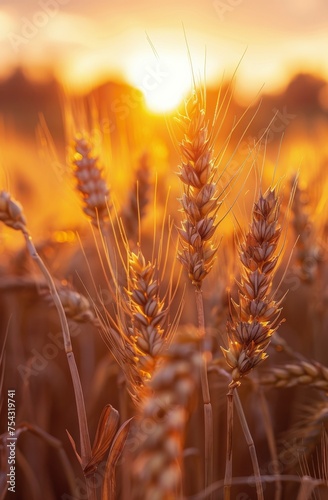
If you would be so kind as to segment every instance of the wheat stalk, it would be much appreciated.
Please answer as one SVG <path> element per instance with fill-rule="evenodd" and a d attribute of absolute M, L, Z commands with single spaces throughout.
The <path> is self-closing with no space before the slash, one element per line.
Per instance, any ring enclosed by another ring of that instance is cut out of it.
<path fill-rule="evenodd" d="M 179 144 L 181 160 L 178 175 L 184 186 L 184 192 L 180 200 L 183 213 L 185 217 L 179 229 L 181 247 L 178 257 L 183 266 L 187 269 L 189 278 L 195 289 L 199 333 L 202 340 L 201 348 L 204 355 L 204 362 L 202 366 L 201 380 L 204 409 L 205 443 L 205 488 L 209 487 L 213 480 L 213 418 L 207 371 L 207 360 L 210 356 L 208 342 L 206 336 L 203 298 L 201 290 L 203 281 L 212 268 L 218 245 L 212 244 L 217 225 L 216 216 L 221 204 L 220 196 L 217 190 L 216 177 L 217 168 L 214 160 L 213 141 L 206 116 L 205 95 L 195 89 L 185 104 L 185 113 L 179 115 L 178 122 L 183 134 L 183 138 Z"/>
<path fill-rule="evenodd" d="M 280 204 L 274 190 L 269 189 L 264 195 L 260 194 L 258 201 L 254 204 L 251 225 L 244 242 L 240 246 L 239 255 L 242 266 L 242 275 L 239 284 L 239 303 L 232 301 L 235 313 L 227 323 L 227 330 L 229 345 L 228 349 L 221 348 L 227 363 L 232 370 L 231 375 L 232 379 L 227 397 L 227 454 L 225 478 L 225 500 L 230 500 L 232 477 L 232 445 L 233 423 L 233 399 L 234 391 L 240 384 L 242 378 L 267 357 L 266 350 L 270 342 L 270 338 L 279 326 L 280 304 L 273 300 L 270 294 L 274 272 L 278 259 L 276 252 L 281 230 L 278 220 Z M 256 480 L 257 494 L 259 499 L 263 499 L 263 492 L 256 455 L 252 455 L 252 459 Z"/>

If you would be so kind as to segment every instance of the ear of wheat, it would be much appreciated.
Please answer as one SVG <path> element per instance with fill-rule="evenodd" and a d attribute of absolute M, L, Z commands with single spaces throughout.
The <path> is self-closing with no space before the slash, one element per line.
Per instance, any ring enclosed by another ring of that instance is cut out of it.
<path fill-rule="evenodd" d="M 262 375 L 260 379 L 260 383 L 266 385 L 277 387 L 292 387 L 298 385 L 309 385 L 328 392 L 328 368 L 317 362 L 300 361 L 299 363 L 286 364 L 280 367 L 271 367 L 269 372 Z"/>
<path fill-rule="evenodd" d="M 254 205 L 251 225 L 244 242 L 241 244 L 239 254 L 242 267 L 242 274 L 239 286 L 239 304 L 232 301 L 235 312 L 227 323 L 227 330 L 229 342 L 229 349 L 221 348 L 228 364 L 232 370 L 232 386 L 238 386 L 242 377 L 249 373 L 252 369 L 267 357 L 266 351 L 272 335 L 277 329 L 280 323 L 278 319 L 281 311 L 280 304 L 270 298 L 270 293 L 274 271 L 277 263 L 277 247 L 281 231 L 278 220 L 280 204 L 279 200 L 274 190 L 269 190 L 263 195 L 261 194 L 258 200 Z"/>
<path fill-rule="evenodd" d="M 0 220 L 6 225 L 14 229 L 19 230 L 26 226 L 26 220 L 23 211 L 22 207 L 19 202 L 13 199 L 9 193 L 5 191 L 0 191 Z"/>
<path fill-rule="evenodd" d="M 98 157 L 94 155 L 92 145 L 86 134 L 76 137 L 74 144 L 75 153 L 72 160 L 74 167 L 74 173 L 77 183 L 77 189 L 80 193 L 82 197 L 84 205 L 83 210 L 85 214 L 89 217 L 94 225 L 98 226 L 100 222 L 108 219 L 108 211 L 110 208 L 109 189 L 105 180 L 100 166 Z"/>
<path fill-rule="evenodd" d="M 190 279 L 194 286 L 199 289 L 205 277 L 211 270 L 217 248 L 213 242 L 213 238 L 216 228 L 216 213 L 221 204 L 217 190 L 215 179 L 216 168 L 213 156 L 213 147 L 205 113 L 204 95 L 195 91 L 187 101 L 185 107 L 185 113 L 179 116 L 178 122 L 184 135 L 180 143 L 181 161 L 178 174 L 184 186 L 184 192 L 180 201 L 185 218 L 179 231 L 182 248 L 179 253 L 179 260 L 186 267 Z"/>
<path fill-rule="evenodd" d="M 57 287 L 58 294 L 65 312 L 67 318 L 71 319 L 76 322 L 84 323 L 85 322 L 89 322 L 93 323 L 95 320 L 95 315 L 92 307 L 88 299 L 83 295 L 74 290 L 68 286 L 61 285 Z M 51 295 L 47 295 L 46 299 L 51 305 L 53 302 Z"/>
<path fill-rule="evenodd" d="M 319 263 L 322 257 L 319 247 L 316 241 L 315 227 L 308 211 L 306 199 L 307 194 L 305 190 L 296 185 L 295 193 L 292 206 L 294 218 L 293 219 L 293 224 L 296 236 L 298 238 L 296 246 L 297 250 L 298 271 L 301 278 L 304 282 L 313 283 L 317 275 Z M 294 183 L 295 179 L 292 179 L 292 183 Z"/>
<path fill-rule="evenodd" d="M 297 421 L 291 429 L 287 432 L 286 437 L 290 444 L 289 450 L 297 456 L 301 451 L 305 454 L 309 454 L 314 449 L 317 444 L 319 444 L 322 431 L 327 431 L 328 427 L 328 400 L 327 395 L 320 395 L 320 400 L 311 400 L 311 405 L 307 405 L 303 407 Z M 300 447 L 301 444 L 302 450 L 298 450 L 294 448 Z"/>
<path fill-rule="evenodd" d="M 167 310 L 164 306 L 164 302 L 160 299 L 159 292 L 159 283 L 155 276 L 155 266 L 149 262 L 147 264 L 142 253 L 139 250 L 138 254 L 131 253 L 129 261 L 130 277 L 130 289 L 127 291 L 130 298 L 130 309 L 132 322 L 131 335 L 134 345 L 135 354 L 138 359 L 137 363 L 140 371 L 145 374 L 146 379 L 154 370 L 154 365 L 158 356 L 163 348 L 166 335 L 163 327 L 167 316 Z"/>
<path fill-rule="evenodd" d="M 117 306 L 116 319 L 113 323 L 109 317 L 111 323 L 110 327 L 104 326 L 104 333 L 117 360 L 124 370 L 127 381 L 127 388 L 135 403 L 139 404 L 143 396 L 145 384 L 150 380 L 155 370 L 161 353 L 167 346 L 173 334 L 174 326 L 167 326 L 168 310 L 160 296 L 160 282 L 158 278 L 155 265 L 146 261 L 140 248 L 138 253 L 129 252 L 128 259 L 128 284 L 123 294 L 119 290 L 116 302 Z"/>
<path fill-rule="evenodd" d="M 173 344 L 165 355 L 163 362 L 148 386 L 148 393 L 141 407 L 139 429 L 149 429 L 148 433 L 137 431 L 136 436 L 139 442 L 132 468 L 134 483 L 135 499 L 150 500 L 158 499 L 167 500 L 180 497 L 183 468 L 183 450 L 185 435 L 185 429 L 191 410 L 198 384 L 198 376 L 201 360 L 197 345 L 189 339 L 181 340 L 177 343 Z"/>

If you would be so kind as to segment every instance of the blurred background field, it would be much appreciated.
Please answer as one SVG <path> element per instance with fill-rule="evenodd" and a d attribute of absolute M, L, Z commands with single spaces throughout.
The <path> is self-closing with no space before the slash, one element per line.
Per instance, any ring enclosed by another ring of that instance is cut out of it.
<path fill-rule="evenodd" d="M 325 139 L 327 126 L 328 94 L 327 32 L 326 28 L 327 6 L 324 1 L 277 2 L 273 5 L 265 5 L 259 1 L 210 1 L 202 3 L 168 2 L 114 2 L 109 7 L 102 0 L 93 3 L 76 0 L 41 0 L 37 2 L 2 2 L 0 13 L 2 66 L 0 76 L 1 134 L 3 183 L 20 196 L 28 214 L 30 205 L 32 230 L 56 229 L 78 223 L 65 177 L 66 168 L 64 122 L 68 112 L 64 96 L 78 96 L 97 117 L 89 120 L 88 129 L 97 127 L 107 138 L 107 146 L 104 151 L 110 182 L 119 193 L 139 155 L 147 148 L 153 156 L 154 170 L 174 172 L 177 159 L 165 120 L 166 115 L 172 128 L 172 115 L 192 86 L 191 64 L 198 82 L 205 76 L 209 90 L 207 107 L 213 112 L 219 88 L 228 84 L 239 62 L 232 100 L 218 142 L 218 149 L 227 136 L 232 122 L 242 114 L 243 108 L 252 104 L 254 110 L 261 98 L 262 103 L 243 140 L 243 153 L 259 139 L 271 121 L 272 125 L 268 140 L 268 160 L 274 162 L 282 135 L 284 139 L 278 167 L 285 173 L 301 169 L 304 182 L 315 183 L 316 171 L 326 163 L 327 148 Z M 57 157 L 36 138 L 41 116 L 44 120 L 54 144 Z M 251 110 L 228 147 L 232 151 L 252 115 Z M 43 201 L 48 199 L 49 192 L 57 194 L 56 207 Z M 86 127 L 79 116 L 74 118 L 80 128 Z M 41 214 L 37 208 L 41 203 L 43 207 Z M 122 203 L 125 196 L 118 194 Z"/>

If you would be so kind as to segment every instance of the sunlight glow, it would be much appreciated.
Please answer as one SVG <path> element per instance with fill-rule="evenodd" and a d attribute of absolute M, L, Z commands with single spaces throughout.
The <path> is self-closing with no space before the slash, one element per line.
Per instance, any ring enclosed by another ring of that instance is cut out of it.
<path fill-rule="evenodd" d="M 172 111 L 178 106 L 191 87 L 192 83 L 191 69 L 185 53 L 181 55 L 170 52 L 163 57 L 157 58 L 154 56 L 148 59 L 141 56 L 136 56 L 128 66 L 127 71 L 127 78 L 130 84 L 136 86 L 144 94 L 147 106 L 152 111 L 156 113 L 163 113 Z"/>

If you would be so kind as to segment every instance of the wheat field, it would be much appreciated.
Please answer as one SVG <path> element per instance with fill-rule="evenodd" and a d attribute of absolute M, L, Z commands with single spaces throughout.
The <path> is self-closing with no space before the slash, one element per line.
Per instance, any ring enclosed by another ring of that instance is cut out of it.
<path fill-rule="evenodd" d="M 139 99 L 125 117 L 105 108 L 102 91 L 86 98 L 61 97 L 61 115 L 54 120 L 45 113 L 28 126 L 38 133 L 24 142 L 19 132 L 4 133 L 1 142 L 0 239 L 3 251 L 0 267 L 0 308 L 1 322 L 0 369 L 1 401 L 0 455 L 0 498 L 30 500 L 110 500 L 228 499 L 304 500 L 328 498 L 328 471 L 327 210 L 324 197 L 327 190 L 327 113 L 318 108 L 305 109 L 293 89 L 274 104 L 268 95 L 244 108 L 234 100 L 232 80 L 213 90 L 194 85 L 182 105 L 165 119 L 148 113 Z M 304 78 L 295 88 L 301 93 L 312 80 Z"/>

